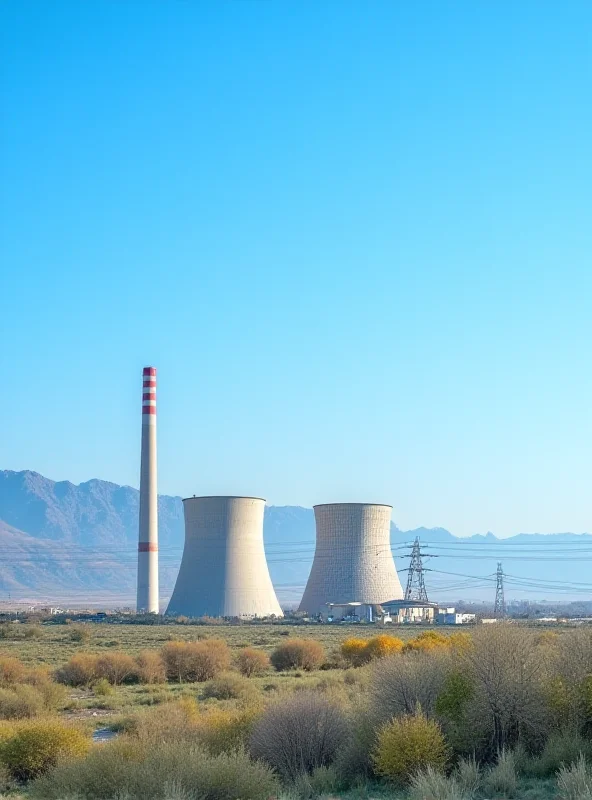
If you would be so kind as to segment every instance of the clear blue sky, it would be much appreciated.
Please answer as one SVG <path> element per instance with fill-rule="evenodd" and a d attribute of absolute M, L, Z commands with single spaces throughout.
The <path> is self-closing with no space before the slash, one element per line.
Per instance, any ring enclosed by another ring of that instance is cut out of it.
<path fill-rule="evenodd" d="M 76 482 L 97 477 L 138 485 L 141 368 L 150 363 L 159 369 L 159 480 L 162 493 L 241 493 L 262 495 L 275 505 L 345 500 L 391 502 L 399 527 L 443 525 L 455 533 L 592 530 L 591 471 L 592 433 L 592 102 L 592 7 L 588 1 L 340 2 L 164 2 L 33 2 L 9 0 L 0 6 L 1 131 L 0 468 L 29 469 Z"/>

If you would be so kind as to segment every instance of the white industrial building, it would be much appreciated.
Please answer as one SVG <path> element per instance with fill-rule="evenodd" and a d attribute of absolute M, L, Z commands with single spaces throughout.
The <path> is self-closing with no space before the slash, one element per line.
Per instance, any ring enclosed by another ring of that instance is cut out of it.
<path fill-rule="evenodd" d="M 383 603 L 382 607 L 393 623 L 402 624 L 410 624 L 433 623 L 438 608 L 436 603 L 432 603 L 426 600 L 414 600 L 396 599 Z"/>
<path fill-rule="evenodd" d="M 437 624 L 450 625 L 474 624 L 476 620 L 476 614 L 456 612 L 455 607 L 451 607 L 447 608 L 439 608 L 436 620 Z"/>

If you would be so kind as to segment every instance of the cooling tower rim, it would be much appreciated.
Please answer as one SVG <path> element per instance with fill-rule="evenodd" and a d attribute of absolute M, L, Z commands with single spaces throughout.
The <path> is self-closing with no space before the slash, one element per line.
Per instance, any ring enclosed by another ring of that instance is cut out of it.
<path fill-rule="evenodd" d="M 265 503 L 267 499 L 263 498 L 254 496 L 238 496 L 234 495 L 228 496 L 217 496 L 191 496 L 186 498 L 182 498 L 182 502 L 197 500 L 259 500 Z"/>
<path fill-rule="evenodd" d="M 335 503 L 327 503 L 317 504 L 313 505 L 313 509 L 325 507 L 346 507 L 350 506 L 361 507 L 378 507 L 393 508 L 393 506 L 388 504 L 380 503 L 376 503 L 368 502 L 370 503 L 352 502 L 339 502 Z"/>

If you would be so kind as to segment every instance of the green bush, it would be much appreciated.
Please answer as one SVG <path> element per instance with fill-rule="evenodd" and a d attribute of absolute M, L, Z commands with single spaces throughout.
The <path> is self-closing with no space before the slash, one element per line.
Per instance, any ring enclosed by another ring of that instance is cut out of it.
<path fill-rule="evenodd" d="M 270 769 L 263 764 L 251 761 L 244 751 L 215 755 L 211 755 L 197 749 L 190 743 L 165 743 L 144 747 L 139 743 L 122 739 L 92 750 L 88 757 L 74 765 L 68 764 L 59 765 L 50 773 L 36 781 L 31 788 L 31 796 L 40 800 L 61 800 L 65 797 L 75 797 L 81 800 L 105 800 L 122 796 L 129 800 L 144 800 L 171 796 L 215 800 L 267 800 L 278 795 L 277 780 Z"/>
<path fill-rule="evenodd" d="M 462 791 L 454 777 L 446 777 L 445 774 L 431 766 L 429 766 L 413 774 L 410 779 L 409 794 L 409 800 L 468 800 L 472 796 Z"/>
<path fill-rule="evenodd" d="M 256 690 L 248 680 L 244 677 L 231 672 L 221 674 L 219 677 L 214 679 L 204 687 L 202 695 L 205 699 L 210 698 L 220 700 L 241 699 L 245 699 L 252 696 Z"/>
<path fill-rule="evenodd" d="M 335 766 L 339 776 L 343 783 L 348 786 L 354 786 L 358 781 L 370 778 L 373 771 L 373 764 L 371 756 L 376 743 L 377 733 L 373 718 L 362 708 L 358 707 L 348 716 L 348 722 L 350 729 L 350 735 L 337 754 L 335 761 Z"/>
<path fill-rule="evenodd" d="M 91 636 L 91 631 L 89 626 L 80 624 L 81 625 L 71 625 L 69 628 L 69 637 L 72 642 L 81 643 L 86 643 L 90 640 Z"/>
<path fill-rule="evenodd" d="M 487 771 L 484 780 L 484 786 L 487 791 L 493 793 L 501 792 L 504 798 L 512 798 L 516 796 L 518 785 L 517 769 L 515 756 L 512 751 L 502 750 L 498 756 L 497 763 Z"/>
<path fill-rule="evenodd" d="M 454 671 L 447 676 L 445 680 L 444 685 L 436 700 L 435 707 L 436 714 L 457 723 L 462 722 L 467 705 L 474 693 L 474 687 L 470 677 L 466 673 L 458 671 Z"/>
<path fill-rule="evenodd" d="M 64 706 L 67 700 L 67 690 L 63 685 L 57 684 L 48 678 L 36 681 L 32 684 L 42 697 L 45 709 L 49 711 L 54 711 Z"/>
<path fill-rule="evenodd" d="M 211 708 L 205 713 L 200 715 L 195 722 L 195 737 L 197 742 L 208 752 L 214 755 L 226 752 L 231 752 L 244 747 L 247 743 L 254 725 L 259 716 L 259 712 L 255 709 L 231 709 Z"/>
<path fill-rule="evenodd" d="M 26 625 L 23 629 L 23 639 L 38 639 L 43 638 L 44 632 L 42 628 L 38 625 Z"/>
<path fill-rule="evenodd" d="M 435 721 L 428 719 L 419 711 L 414 714 L 391 720 L 380 729 L 376 746 L 373 753 L 373 759 L 376 772 L 384 777 L 397 782 L 407 782 L 416 771 L 430 767 L 438 771 L 444 771 L 448 760 L 448 752 L 444 737 L 439 726 Z"/>
<path fill-rule="evenodd" d="M 469 798 L 473 798 L 480 787 L 482 780 L 481 770 L 475 758 L 461 758 L 458 762 L 454 771 L 454 775 L 461 792 Z"/>
<path fill-rule="evenodd" d="M 23 719 L 35 717 L 42 713 L 45 709 L 45 704 L 43 696 L 38 690 L 31 686 L 18 684 L 11 689 L 0 689 L 0 719 Z"/>
<path fill-rule="evenodd" d="M 325 654 L 323 646 L 315 640 L 309 639 L 289 639 L 277 646 L 271 655 L 271 662 L 274 668 L 278 671 L 283 671 L 293 669 L 302 669 L 306 671 L 317 669 L 321 666 L 325 658 Z"/>
<path fill-rule="evenodd" d="M 24 724 L 17 729 L 15 733 L 4 742 L 0 750 L 0 758 L 14 778 L 21 780 L 28 780 L 44 773 L 62 760 L 79 758 L 86 754 L 90 745 L 89 739 L 80 730 L 57 721 L 38 721 Z"/>
<path fill-rule="evenodd" d="M 552 733 L 547 740 L 541 754 L 536 758 L 524 758 L 525 763 L 520 765 L 524 772 L 534 777 L 540 778 L 553 776 L 563 766 L 570 766 L 576 763 L 581 755 L 592 756 L 592 743 L 575 732 L 568 730 Z"/>
<path fill-rule="evenodd" d="M 558 800 L 592 800 L 592 773 L 589 768 L 583 755 L 580 755 L 576 763 L 569 766 L 562 766 L 559 771 L 557 777 Z"/>
<path fill-rule="evenodd" d="M 101 697 L 112 695 L 115 692 L 110 682 L 105 678 L 101 678 L 93 684 L 93 691 L 96 696 Z"/>
<path fill-rule="evenodd" d="M 299 775 L 292 785 L 292 793 L 302 800 L 310 799 L 315 800 L 321 797 L 327 797 L 333 795 L 341 788 L 342 784 L 336 770 L 332 765 L 328 767 L 318 767 L 310 775 L 306 773 Z"/>

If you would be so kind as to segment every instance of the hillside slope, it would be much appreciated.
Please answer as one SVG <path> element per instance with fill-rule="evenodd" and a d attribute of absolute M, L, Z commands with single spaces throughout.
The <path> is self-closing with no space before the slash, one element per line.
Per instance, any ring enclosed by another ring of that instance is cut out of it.
<path fill-rule="evenodd" d="M 76 485 L 66 481 L 56 482 L 31 471 L 16 472 L 0 470 L 0 600 L 24 598 L 34 601 L 79 602 L 102 598 L 112 604 L 132 604 L 135 594 L 137 531 L 139 492 L 134 488 L 96 479 Z M 492 533 L 459 539 L 443 528 L 402 531 L 392 525 L 392 540 L 397 565 L 405 584 L 406 544 L 418 535 L 426 551 L 438 557 L 427 560 L 426 582 L 433 598 L 449 603 L 463 597 L 490 599 L 494 591 L 492 576 L 500 559 L 507 574 L 507 596 L 558 599 L 588 596 L 585 584 L 589 585 L 588 550 L 592 551 L 592 536 L 585 534 L 522 534 L 500 541 Z M 281 602 L 297 603 L 307 579 L 314 552 L 315 531 L 313 510 L 294 506 L 266 507 L 264 534 L 270 572 Z M 183 548 L 183 511 L 180 497 L 159 496 L 160 573 L 163 602 L 171 594 Z"/>

